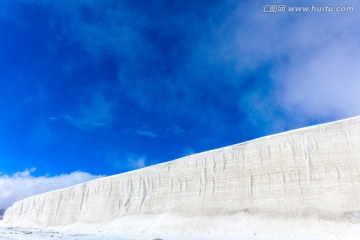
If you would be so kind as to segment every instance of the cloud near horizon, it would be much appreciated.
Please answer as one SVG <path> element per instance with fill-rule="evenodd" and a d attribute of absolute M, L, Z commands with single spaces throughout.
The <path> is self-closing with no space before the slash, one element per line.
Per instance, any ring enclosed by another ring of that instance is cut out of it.
<path fill-rule="evenodd" d="M 88 173 L 79 171 L 73 172 L 69 174 L 63 174 L 55 176 L 32 176 L 36 169 L 32 168 L 30 169 L 26 169 L 25 171 L 17 172 L 11 175 L 3 174 L 0 173 L 0 209 L 5 209 L 11 206 L 15 202 L 30 196 L 46 192 L 68 187 L 84 182 L 92 180 L 103 176 L 98 176 Z"/>

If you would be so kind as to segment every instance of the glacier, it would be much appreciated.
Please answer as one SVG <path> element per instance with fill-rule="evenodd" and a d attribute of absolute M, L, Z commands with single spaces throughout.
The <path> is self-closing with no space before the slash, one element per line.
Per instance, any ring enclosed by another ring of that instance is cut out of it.
<path fill-rule="evenodd" d="M 61 226 L 83 223 L 92 224 L 117 220 L 129 222 L 125 227 L 129 227 L 133 219 L 141 219 L 146 226 L 146 219 L 151 219 L 152 226 L 164 225 L 177 225 L 176 221 L 172 223 L 166 220 L 167 214 L 188 219 L 212 219 L 223 216 L 233 216 L 244 212 L 263 213 L 277 213 L 292 216 L 299 216 L 310 213 L 319 216 L 325 212 L 340 214 L 357 213 L 360 209 L 360 116 L 330 123 L 308 127 L 268 136 L 242 143 L 189 156 L 168 162 L 121 174 L 97 179 L 71 187 L 30 197 L 15 203 L 5 211 L 3 223 L 8 226 L 38 226 L 42 227 Z M 114 224 L 114 229 L 122 226 Z"/>

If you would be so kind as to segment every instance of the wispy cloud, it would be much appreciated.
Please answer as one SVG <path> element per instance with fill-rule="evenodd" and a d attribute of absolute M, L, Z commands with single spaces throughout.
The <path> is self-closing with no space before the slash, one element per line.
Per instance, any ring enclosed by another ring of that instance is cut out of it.
<path fill-rule="evenodd" d="M 157 138 L 158 136 L 159 135 L 155 133 L 150 131 L 142 130 L 137 130 L 136 132 L 138 135 L 152 138 Z"/>
<path fill-rule="evenodd" d="M 141 168 L 142 168 L 153 164 L 157 162 L 150 162 L 145 155 L 137 154 L 130 154 L 129 152 L 125 152 L 125 153 L 114 150 L 113 150 L 109 152 L 108 153 L 105 158 L 106 164 L 115 168 L 119 170 L 124 171 L 124 169 L 127 171 L 135 170 Z"/>
<path fill-rule="evenodd" d="M 80 128 L 109 126 L 114 120 L 116 105 L 121 102 L 132 117 L 164 126 L 164 130 L 173 125 L 185 126 L 189 132 L 195 129 L 217 136 L 221 134 L 239 134 L 238 126 L 250 122 L 253 127 L 266 134 L 305 125 L 314 120 L 341 118 L 360 114 L 357 97 L 360 87 L 358 64 L 360 56 L 360 30 L 356 26 L 360 19 L 358 1 L 336 1 L 336 5 L 354 5 L 356 13 L 289 13 L 267 14 L 261 12 L 262 1 L 216 1 L 211 4 L 207 1 L 197 1 L 193 3 L 175 2 L 182 10 L 180 14 L 163 2 L 154 0 L 145 4 L 114 1 L 74 1 L 70 3 L 59 1 L 36 1 L 52 6 L 70 18 L 58 30 L 65 34 L 68 41 L 79 46 L 98 64 L 107 56 L 111 56 L 116 66 L 113 94 L 109 96 L 109 89 L 100 87 L 98 92 L 94 91 L 87 100 L 79 103 L 77 109 L 68 113 L 68 122 Z M 135 134 L 152 138 L 158 137 L 157 133 L 141 130 Z M 303 1 L 295 0 L 285 4 L 297 6 L 308 5 Z M 318 0 L 315 5 L 332 4 L 327 0 Z M 117 113 L 126 115 L 118 109 Z M 175 134 L 183 132 L 179 129 Z"/>
<path fill-rule="evenodd" d="M 146 162 L 146 158 L 144 157 L 129 157 L 128 160 L 128 165 L 133 169 L 137 169 L 142 168 L 147 166 Z"/>
<path fill-rule="evenodd" d="M 323 48 L 314 52 L 306 59 L 294 59 L 292 63 L 285 69 L 277 69 L 274 73 L 273 77 L 279 86 L 277 93 L 280 93 L 278 99 L 280 103 L 287 111 L 292 113 L 301 112 L 306 116 L 316 116 L 325 117 L 329 115 L 335 115 L 338 117 L 348 117 L 360 114 L 360 102 L 357 100 L 360 89 L 360 80 L 359 82 L 360 70 L 357 65 L 360 64 L 360 36 L 355 40 L 343 33 L 343 39 L 334 39 L 324 43 Z M 343 25 L 343 29 L 348 29 L 351 25 Z"/>
<path fill-rule="evenodd" d="M 13 204 L 14 202 L 33 195 L 42 193 L 54 190 L 71 186 L 80 183 L 95 179 L 95 178 L 102 177 L 83 172 L 75 172 L 68 174 L 63 174 L 55 176 L 32 176 L 36 169 L 32 168 L 21 172 L 17 172 L 11 175 L 3 174 L 0 173 L 0 209 L 7 208 Z"/>
<path fill-rule="evenodd" d="M 171 127 L 167 129 L 167 132 L 174 133 L 172 134 L 179 135 L 185 133 L 185 130 L 183 129 L 179 126 L 173 126 L 175 127 Z"/>
<path fill-rule="evenodd" d="M 51 116 L 50 117 L 49 115 L 48 120 L 53 121 L 57 121 L 58 119 L 58 118 Z"/>
<path fill-rule="evenodd" d="M 116 99 L 108 95 L 109 88 L 105 86 L 105 83 L 102 83 L 94 89 L 91 89 L 84 93 L 81 97 L 86 100 L 79 101 L 72 110 L 72 114 L 68 114 L 62 117 L 67 122 L 81 129 L 86 129 L 100 127 L 110 126 L 114 121 L 115 112 L 116 106 Z"/>
<path fill-rule="evenodd" d="M 240 108 L 248 109 L 249 117 L 259 121 L 268 118 L 270 122 L 286 127 L 286 123 L 282 119 L 284 114 L 291 116 L 294 122 L 299 121 L 303 124 L 309 119 L 334 118 L 342 118 L 360 114 L 360 108 L 357 96 L 360 89 L 359 70 L 358 66 L 360 59 L 360 30 L 354 27 L 360 20 L 358 12 L 352 13 L 315 13 L 311 14 L 301 13 L 267 14 L 261 13 L 259 3 L 249 2 L 240 4 L 221 28 L 221 36 L 226 36 L 218 41 L 218 55 L 222 61 L 235 61 L 239 71 L 268 71 L 264 77 L 267 81 L 266 91 L 262 91 L 260 86 L 245 94 L 246 98 L 241 99 Z M 355 1 L 337 1 L 336 5 L 356 6 L 355 11 L 359 11 L 359 3 Z M 303 1 L 292 1 L 285 4 L 303 6 L 308 4 Z M 319 5 L 335 3 L 325 1 L 320 1 L 312 4 Z M 280 110 L 283 114 L 277 115 Z"/>
<path fill-rule="evenodd" d="M 106 122 L 98 121 L 94 121 L 96 120 L 89 118 L 75 117 L 68 115 L 66 115 L 62 118 L 64 119 L 70 124 L 75 126 L 81 129 L 87 129 L 97 127 L 103 127 L 107 125 Z"/>

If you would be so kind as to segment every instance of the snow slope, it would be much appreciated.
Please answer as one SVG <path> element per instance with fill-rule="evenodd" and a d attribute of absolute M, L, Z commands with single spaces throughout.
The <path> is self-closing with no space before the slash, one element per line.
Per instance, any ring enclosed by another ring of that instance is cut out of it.
<path fill-rule="evenodd" d="M 63 226 L 74 226 L 78 227 L 82 224 L 107 223 L 116 222 L 116 224 L 103 224 L 111 233 L 111 229 L 121 232 L 132 227 L 135 232 L 140 225 L 144 230 L 153 229 L 180 229 L 195 232 L 197 224 L 206 226 L 219 225 L 224 218 L 228 228 L 239 229 L 244 222 L 239 220 L 243 214 L 289 217 L 294 219 L 311 217 L 351 221 L 357 218 L 357 212 L 360 208 L 360 117 L 296 130 L 266 137 L 235 145 L 186 157 L 173 161 L 126 173 L 98 179 L 72 187 L 30 197 L 16 203 L 5 212 L 3 224 L 10 226 L 38 226 L 42 227 Z"/>

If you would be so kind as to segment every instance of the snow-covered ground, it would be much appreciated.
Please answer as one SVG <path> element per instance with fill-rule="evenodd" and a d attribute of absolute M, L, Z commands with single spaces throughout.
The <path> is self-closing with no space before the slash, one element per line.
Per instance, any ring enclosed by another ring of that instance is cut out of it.
<path fill-rule="evenodd" d="M 130 240 L 125 238 L 119 238 L 119 236 L 107 236 L 103 234 L 82 234 L 66 232 L 62 232 L 51 230 L 46 230 L 35 228 L 20 228 L 4 227 L 0 227 L 0 239 L 17 240 L 35 240 L 58 239 L 81 240 Z"/>
<path fill-rule="evenodd" d="M 147 216 L 133 218 L 127 217 L 104 222 L 84 223 L 78 223 L 70 225 L 47 228 L 22 228 L 1 226 L 0 220 L 0 240 L 6 239 L 13 240 L 47 240 L 58 239 L 81 240 L 183 240 L 301 240 L 352 240 L 359 239 L 360 233 L 360 220 L 355 217 L 344 217 L 332 214 L 325 215 L 321 218 L 309 216 L 296 217 L 283 215 L 281 216 L 272 216 L 270 213 L 266 214 L 254 214 L 243 213 L 225 217 L 181 217 L 170 214 L 163 218 L 161 225 L 157 222 L 147 222 L 151 218 Z"/>

